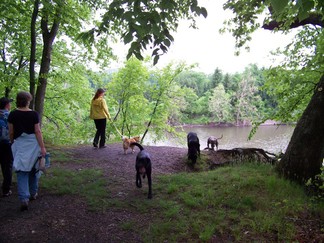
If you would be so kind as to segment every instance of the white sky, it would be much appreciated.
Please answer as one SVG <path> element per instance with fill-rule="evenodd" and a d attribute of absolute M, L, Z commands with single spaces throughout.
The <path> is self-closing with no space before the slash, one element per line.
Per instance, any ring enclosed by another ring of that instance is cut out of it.
<path fill-rule="evenodd" d="M 231 13 L 223 11 L 223 4 L 226 0 L 200 0 L 199 5 L 206 7 L 208 14 L 207 18 L 200 17 L 197 22 L 198 29 L 191 29 L 185 22 L 180 25 L 176 34 L 173 35 L 175 41 L 171 46 L 169 52 L 160 57 L 157 67 L 161 67 L 166 64 L 172 61 L 184 61 L 188 64 L 198 63 L 199 67 L 195 70 L 209 74 L 213 73 L 217 67 L 225 73 L 233 73 L 243 71 L 245 67 L 252 63 L 256 63 L 260 67 L 268 67 L 274 64 L 273 58 L 270 55 L 270 51 L 273 51 L 279 47 L 283 47 L 291 41 L 292 35 L 287 36 L 279 33 L 272 33 L 272 31 L 260 29 L 252 35 L 252 40 L 248 43 L 250 47 L 250 52 L 245 51 L 242 47 L 241 53 L 238 57 L 234 55 L 235 49 L 235 39 L 228 33 L 220 34 L 218 29 L 222 28 L 224 20 L 228 19 Z"/>

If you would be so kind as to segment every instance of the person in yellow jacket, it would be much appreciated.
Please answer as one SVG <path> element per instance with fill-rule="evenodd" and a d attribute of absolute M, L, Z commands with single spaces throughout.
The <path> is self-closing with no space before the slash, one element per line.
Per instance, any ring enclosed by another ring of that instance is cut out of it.
<path fill-rule="evenodd" d="M 99 88 L 93 98 L 91 102 L 90 114 L 90 118 L 93 119 L 96 127 L 96 133 L 93 142 L 93 146 L 98 149 L 98 141 L 99 143 L 99 148 L 104 148 L 106 147 L 105 142 L 105 137 L 106 127 L 107 117 L 110 121 L 111 120 L 111 116 L 110 116 L 106 102 L 104 98 L 105 90 L 101 88 Z"/>

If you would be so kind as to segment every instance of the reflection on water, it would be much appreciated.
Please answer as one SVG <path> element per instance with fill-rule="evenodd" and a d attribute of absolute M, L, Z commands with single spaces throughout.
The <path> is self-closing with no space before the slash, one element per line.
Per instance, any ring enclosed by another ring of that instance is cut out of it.
<path fill-rule="evenodd" d="M 248 140 L 248 136 L 251 130 L 251 127 L 207 127 L 203 126 L 185 127 L 183 128 L 184 136 L 180 138 L 168 138 L 167 140 L 154 142 L 149 137 L 145 139 L 144 144 L 149 145 L 163 146 L 186 147 L 186 139 L 185 135 L 191 131 L 197 133 L 200 140 L 201 149 L 207 148 L 207 139 L 209 136 L 220 137 L 223 135 L 223 138 L 219 140 L 219 149 L 230 149 L 240 147 L 246 147 L 261 148 L 267 151 L 275 153 L 284 152 L 290 140 L 294 127 L 292 126 L 283 125 L 281 126 L 260 126 L 255 134 L 251 140 Z"/>

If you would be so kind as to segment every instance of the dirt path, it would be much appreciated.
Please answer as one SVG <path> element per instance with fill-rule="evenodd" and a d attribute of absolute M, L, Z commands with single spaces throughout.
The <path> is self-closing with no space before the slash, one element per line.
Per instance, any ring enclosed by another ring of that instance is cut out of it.
<path fill-rule="evenodd" d="M 25 212 L 19 212 L 19 202 L 17 197 L 16 184 L 13 185 L 13 195 L 7 198 L 0 198 L 0 211 L 0 242 L 119 242 L 141 242 L 140 236 L 134 232 L 121 229 L 120 224 L 130 219 L 138 221 L 139 226 L 141 226 L 141 215 L 136 215 L 136 213 L 121 209 L 111 209 L 106 212 L 92 212 L 88 210 L 85 200 L 79 197 L 66 195 L 57 195 L 49 193 L 40 187 L 40 193 L 39 198 L 35 201 L 30 202 L 29 211 Z M 81 170 L 87 168 L 97 168 L 103 170 L 104 174 L 111 182 L 108 189 L 111 194 L 110 197 L 120 200 L 129 200 L 135 197 L 142 197 L 146 200 L 147 187 L 145 182 L 142 189 L 135 188 L 135 158 L 139 148 L 133 155 L 128 149 L 128 154 L 125 155 L 121 144 L 109 144 L 105 149 L 95 149 L 90 146 L 80 146 L 66 149 L 65 152 L 69 153 L 75 160 L 82 161 L 81 163 L 61 163 L 54 157 L 51 158 L 52 168 L 59 165 L 74 170 Z M 188 169 L 185 163 L 186 149 L 180 148 L 158 147 L 149 147 L 145 146 L 145 148 L 151 155 L 153 170 L 152 174 L 153 180 L 153 201 L 154 199 L 154 177 L 159 174 L 168 174 L 186 170 Z"/>

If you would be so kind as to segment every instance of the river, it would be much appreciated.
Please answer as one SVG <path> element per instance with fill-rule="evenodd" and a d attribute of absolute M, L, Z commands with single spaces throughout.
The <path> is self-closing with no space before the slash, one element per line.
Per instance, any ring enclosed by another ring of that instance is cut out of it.
<path fill-rule="evenodd" d="M 252 128 L 250 127 L 220 127 L 198 126 L 183 127 L 184 135 L 180 138 L 170 138 L 160 141 L 153 142 L 149 136 L 145 139 L 144 144 L 148 145 L 182 147 L 186 147 L 186 138 L 185 136 L 189 131 L 196 132 L 199 138 L 201 146 L 201 150 L 207 147 L 207 140 L 209 136 L 213 136 L 219 138 L 223 134 L 223 138 L 219 140 L 219 149 L 231 149 L 239 147 L 246 147 L 261 148 L 269 152 L 275 153 L 284 152 L 286 149 L 292 135 L 294 127 L 293 126 L 285 125 L 278 126 L 276 125 L 268 125 L 264 126 L 260 126 L 255 134 L 250 141 L 248 138 L 249 134 Z"/>

